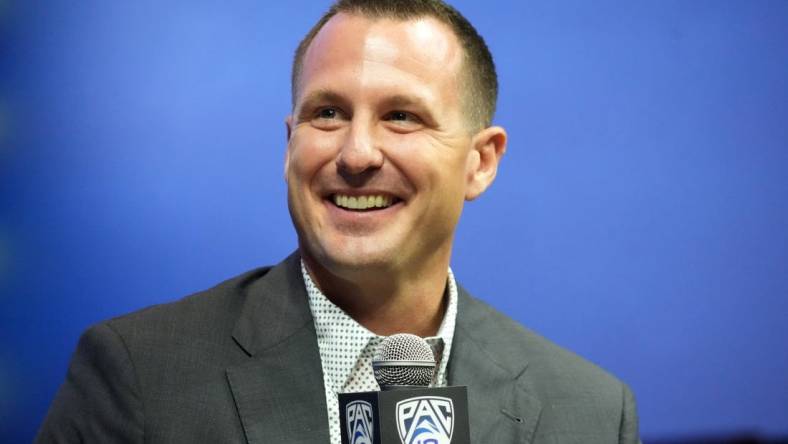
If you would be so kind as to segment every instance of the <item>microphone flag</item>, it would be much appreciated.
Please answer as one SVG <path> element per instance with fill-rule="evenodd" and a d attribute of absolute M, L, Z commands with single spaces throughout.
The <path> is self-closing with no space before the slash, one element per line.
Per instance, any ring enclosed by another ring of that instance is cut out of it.
<path fill-rule="evenodd" d="M 338 394 L 342 444 L 470 444 L 468 415 L 467 388 L 462 386 L 436 388 L 412 388 L 396 390 Z"/>

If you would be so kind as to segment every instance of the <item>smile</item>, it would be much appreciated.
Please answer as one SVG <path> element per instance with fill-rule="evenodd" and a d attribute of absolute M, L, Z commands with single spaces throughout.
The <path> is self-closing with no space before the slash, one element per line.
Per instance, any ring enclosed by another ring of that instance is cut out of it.
<path fill-rule="evenodd" d="M 387 208 L 393 204 L 394 198 L 384 195 L 351 196 L 340 194 L 334 194 L 332 200 L 335 205 L 341 208 L 353 210 L 364 210 L 380 208 Z"/>

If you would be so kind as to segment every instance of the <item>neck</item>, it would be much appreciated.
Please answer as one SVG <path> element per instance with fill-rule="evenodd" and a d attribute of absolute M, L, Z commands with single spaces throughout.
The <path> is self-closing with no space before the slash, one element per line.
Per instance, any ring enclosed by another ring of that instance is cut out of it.
<path fill-rule="evenodd" d="M 444 316 L 447 301 L 444 295 L 447 285 L 449 254 L 442 260 L 436 260 L 415 270 L 399 271 L 387 269 L 354 268 L 349 270 L 331 270 L 310 257 L 301 250 L 301 254 L 311 278 L 326 297 L 339 307 L 360 324 L 375 334 L 386 336 L 398 333 L 410 333 L 423 337 L 436 335 Z"/>

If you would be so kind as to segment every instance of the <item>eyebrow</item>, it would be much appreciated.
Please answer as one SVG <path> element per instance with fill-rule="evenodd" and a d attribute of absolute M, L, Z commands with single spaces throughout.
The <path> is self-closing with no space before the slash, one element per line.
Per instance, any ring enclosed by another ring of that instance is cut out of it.
<path fill-rule="evenodd" d="M 431 108 L 425 99 L 417 95 L 397 94 L 383 98 L 377 106 L 385 108 L 406 108 L 402 111 L 410 110 L 415 110 L 426 123 L 434 123 L 435 121 Z M 316 106 L 325 105 L 338 105 L 342 107 L 348 107 L 349 100 L 342 94 L 329 89 L 317 89 L 304 96 L 296 110 L 296 115 L 303 117 L 305 113 L 311 112 Z"/>
<path fill-rule="evenodd" d="M 331 103 L 344 103 L 348 101 L 344 96 L 334 91 L 326 89 L 320 89 L 311 92 L 302 99 L 301 104 L 301 108 L 316 103 L 326 102 Z M 426 101 L 419 97 L 400 94 L 396 94 L 382 100 L 382 105 L 389 107 L 412 106 L 423 108 L 428 108 Z"/>
<path fill-rule="evenodd" d="M 300 104 L 299 109 L 304 109 L 319 103 L 341 103 L 343 104 L 348 101 L 340 94 L 330 90 L 320 89 L 311 92 L 302 99 Z"/>
<path fill-rule="evenodd" d="M 426 110 L 429 110 L 429 107 L 423 99 L 415 96 L 402 95 L 394 95 L 383 100 L 383 105 L 387 107 L 408 107 L 412 106 Z"/>

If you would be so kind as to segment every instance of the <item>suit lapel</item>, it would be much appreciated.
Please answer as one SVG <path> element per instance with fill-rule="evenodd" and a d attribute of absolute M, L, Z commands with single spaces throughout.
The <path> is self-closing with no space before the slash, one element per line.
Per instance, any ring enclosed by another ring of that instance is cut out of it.
<path fill-rule="evenodd" d="M 470 297 L 464 289 L 459 288 L 457 321 L 449 363 L 448 376 L 450 385 L 467 385 L 468 389 L 472 442 L 531 442 L 540 416 L 541 402 L 525 390 L 520 380 L 526 372 L 527 364 L 520 356 L 506 356 L 498 345 L 507 339 L 495 333 L 496 323 L 489 317 L 490 309 Z"/>
<path fill-rule="evenodd" d="M 233 333 L 233 338 L 249 356 L 248 362 L 227 369 L 227 377 L 248 443 L 278 442 L 299 443 L 324 443 L 329 441 L 328 422 L 320 357 L 312 318 L 301 274 L 298 255 L 294 253 L 251 286 Z"/>
<path fill-rule="evenodd" d="M 324 443 L 329 441 L 328 425 L 321 364 L 314 326 L 300 269 L 299 256 L 296 252 L 251 285 L 232 336 L 249 357 L 248 362 L 227 369 L 227 377 L 248 443 L 280 442 L 297 443 Z M 531 442 L 539 419 L 542 403 L 524 389 L 527 364 L 520 356 L 509 356 L 498 345 L 507 340 L 496 333 L 496 323 L 489 308 L 471 298 L 464 289 L 459 288 L 457 321 L 448 370 L 449 385 L 468 385 L 472 442 Z"/>

